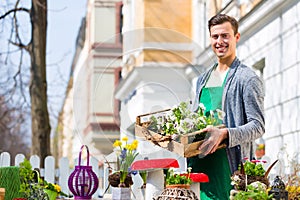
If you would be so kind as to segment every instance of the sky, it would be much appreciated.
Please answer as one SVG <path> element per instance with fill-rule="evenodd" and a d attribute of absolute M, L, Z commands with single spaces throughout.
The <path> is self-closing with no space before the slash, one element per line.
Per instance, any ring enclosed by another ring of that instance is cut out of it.
<path fill-rule="evenodd" d="M 50 105 L 50 109 L 55 112 L 61 109 L 66 88 L 70 73 L 70 69 L 75 51 L 76 40 L 81 23 L 82 20 L 86 13 L 86 8 L 87 0 L 48 0 L 48 21 L 47 44 L 47 75 L 49 99 Z"/>
<path fill-rule="evenodd" d="M 76 44 L 76 40 L 82 20 L 86 14 L 86 10 L 87 0 L 48 0 L 48 12 L 47 35 L 47 52 L 46 56 L 47 70 L 48 103 L 52 130 L 56 130 L 57 117 L 62 107 L 68 82 L 70 77 L 70 70 L 75 51 Z M 12 14 L 4 19 L 0 24 L 0 55 L 1 59 L 0 65 L 2 65 L 6 55 L 7 49 L 8 39 L 11 32 L 11 22 Z M 18 12 L 19 31 L 21 32 L 22 43 L 27 44 L 30 40 L 31 27 L 29 21 L 28 13 L 24 12 Z M 10 74 L 14 74 L 16 69 L 11 66 L 18 66 L 19 60 L 19 54 L 14 53 L 10 55 L 9 63 L 8 61 L 6 68 L 0 66 L 1 74 L 5 74 L 5 69 Z M 6 12 L 14 7 L 16 0 L 8 0 L 4 1 L 0 0 L 0 15 Z M 29 82 L 29 66 L 30 64 L 28 56 L 24 58 L 22 70 L 27 73 L 22 78 Z M 31 0 L 21 0 L 18 6 L 30 9 L 31 5 Z M 17 47 L 11 47 L 11 50 Z M 28 99 L 30 98 L 26 95 Z"/>

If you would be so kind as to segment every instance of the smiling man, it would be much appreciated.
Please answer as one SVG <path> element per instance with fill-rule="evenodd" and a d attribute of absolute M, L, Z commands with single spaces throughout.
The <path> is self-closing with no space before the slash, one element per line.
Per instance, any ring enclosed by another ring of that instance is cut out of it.
<path fill-rule="evenodd" d="M 202 200 L 208 199 L 221 200 L 229 199 L 229 193 L 232 187 L 230 177 L 233 172 L 237 170 L 242 158 L 246 157 L 250 158 L 254 157 L 252 148 L 254 140 L 262 136 L 265 130 L 263 107 L 264 103 L 264 95 L 262 82 L 255 72 L 241 62 L 236 56 L 236 46 L 240 38 L 240 34 L 238 31 L 238 22 L 233 18 L 227 15 L 219 14 L 210 19 L 208 26 L 210 34 L 210 40 L 212 49 L 217 57 L 217 63 L 199 77 L 197 81 L 196 97 L 194 103 L 195 112 L 197 111 L 200 103 L 204 104 L 208 113 L 217 109 L 221 109 L 226 113 L 222 123 L 227 127 L 219 129 L 214 127 L 208 127 L 203 130 L 207 136 L 203 143 L 199 148 L 201 154 L 188 160 L 189 167 L 192 167 L 193 172 L 201 172 L 206 173 L 209 177 L 209 183 L 204 183 L 200 185 L 201 190 L 200 195 Z M 222 141 L 227 144 L 227 149 L 216 149 Z"/>

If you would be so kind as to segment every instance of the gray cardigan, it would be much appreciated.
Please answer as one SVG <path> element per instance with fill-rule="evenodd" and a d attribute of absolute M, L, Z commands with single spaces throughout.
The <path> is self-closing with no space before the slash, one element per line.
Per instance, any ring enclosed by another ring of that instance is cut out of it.
<path fill-rule="evenodd" d="M 233 173 L 237 168 L 242 158 L 247 157 L 250 159 L 253 158 L 253 149 L 252 142 L 263 135 L 265 130 L 264 114 L 263 110 L 264 106 L 264 97 L 263 84 L 260 78 L 256 75 L 254 71 L 240 62 L 238 58 L 235 59 L 230 67 L 223 93 L 222 102 L 222 109 L 226 114 L 223 122 L 228 129 L 229 137 L 227 141 L 227 149 L 226 149 L 231 171 Z M 194 110 L 198 110 L 199 100 L 199 96 L 203 87 L 204 87 L 214 67 L 212 67 L 198 78 L 195 100 L 193 105 Z"/>

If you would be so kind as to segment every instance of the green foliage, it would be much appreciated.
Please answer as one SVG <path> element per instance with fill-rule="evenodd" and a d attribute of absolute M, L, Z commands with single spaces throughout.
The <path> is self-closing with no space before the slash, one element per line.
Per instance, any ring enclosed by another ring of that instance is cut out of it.
<path fill-rule="evenodd" d="M 252 176 L 263 176 L 265 175 L 265 171 L 261 163 L 258 163 L 255 161 L 252 162 L 247 160 L 244 164 L 245 175 L 246 174 Z"/>
<path fill-rule="evenodd" d="M 190 185 L 192 183 L 192 179 L 191 181 L 189 174 L 190 176 L 190 171 L 191 171 L 189 167 L 188 172 L 187 174 L 180 174 L 182 175 L 174 173 L 174 171 L 172 168 L 168 170 L 166 176 L 166 181 L 165 179 L 166 185 L 182 184 L 186 184 Z"/>
<path fill-rule="evenodd" d="M 61 187 L 57 184 L 50 183 L 44 180 L 43 183 L 44 188 L 51 191 L 56 192 L 58 195 L 65 196 L 67 197 L 68 195 L 61 191 Z"/>
<path fill-rule="evenodd" d="M 24 197 L 28 198 L 30 196 L 31 188 L 31 184 L 33 183 L 34 173 L 32 169 L 32 165 L 31 165 L 30 161 L 25 158 L 23 162 L 20 163 L 19 173 L 20 177 L 21 185 L 20 183 L 20 188 L 19 192 L 23 194 L 24 196 Z"/>
<path fill-rule="evenodd" d="M 43 200 L 48 199 L 48 198 L 47 194 L 44 193 L 43 188 L 43 187 L 39 181 L 40 180 L 35 180 L 35 178 L 38 179 L 38 177 L 35 177 L 35 173 L 30 162 L 30 161 L 25 158 L 23 162 L 20 163 L 19 172 L 21 185 L 20 183 L 20 189 L 19 191 L 21 195 L 29 200 Z"/>
<path fill-rule="evenodd" d="M 270 200 L 272 199 L 272 195 L 268 195 L 266 191 L 262 186 L 258 184 L 258 186 L 250 185 L 247 186 L 247 190 L 245 191 L 241 191 L 236 194 L 233 199 L 236 200 L 247 200 L 251 199 L 252 200 Z"/>
<path fill-rule="evenodd" d="M 142 179 L 144 184 L 146 184 L 147 180 L 147 171 L 140 171 L 139 173 Z"/>

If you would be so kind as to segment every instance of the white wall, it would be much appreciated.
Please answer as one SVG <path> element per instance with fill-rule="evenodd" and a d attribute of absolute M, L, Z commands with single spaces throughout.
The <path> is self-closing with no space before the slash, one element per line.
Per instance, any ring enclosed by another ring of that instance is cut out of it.
<path fill-rule="evenodd" d="M 266 144 L 266 155 L 270 158 L 271 162 L 277 159 L 282 153 L 282 148 L 286 147 L 285 152 L 287 156 L 283 156 L 285 163 L 280 163 L 277 167 L 278 172 L 289 172 L 279 168 L 288 165 L 287 155 L 291 158 L 295 153 L 299 154 L 300 130 L 300 85 L 298 84 L 300 76 L 300 5 L 299 1 L 295 5 L 280 13 L 273 13 L 277 17 L 261 29 L 257 30 L 255 34 L 249 38 L 238 47 L 238 56 L 246 65 L 251 66 L 261 59 L 265 57 L 265 66 L 263 74 L 265 85 L 265 108 L 266 130 L 264 137 Z M 298 155 L 298 162 L 300 160 Z"/>

